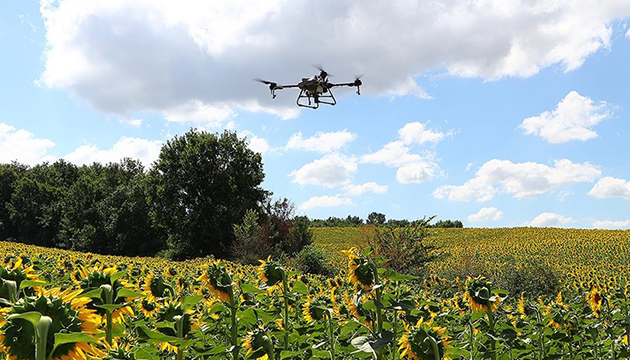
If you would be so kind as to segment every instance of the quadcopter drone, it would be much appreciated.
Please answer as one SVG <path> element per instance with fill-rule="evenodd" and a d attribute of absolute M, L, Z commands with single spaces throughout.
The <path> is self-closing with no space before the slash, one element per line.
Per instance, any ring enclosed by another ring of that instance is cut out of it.
<path fill-rule="evenodd" d="M 301 107 L 305 107 L 313 109 L 317 109 L 320 104 L 324 104 L 334 106 L 337 102 L 332 92 L 332 88 L 341 86 L 356 87 L 356 93 L 360 96 L 360 87 L 362 83 L 358 75 L 353 82 L 343 83 L 332 83 L 328 81 L 329 74 L 320 66 L 313 66 L 320 71 L 319 75 L 315 75 L 309 78 L 303 78 L 297 85 L 278 85 L 277 83 L 260 79 L 254 79 L 254 80 L 268 85 L 273 99 L 275 99 L 276 95 L 275 91 L 290 88 L 299 88 L 300 92 L 297 97 L 296 104 Z"/>

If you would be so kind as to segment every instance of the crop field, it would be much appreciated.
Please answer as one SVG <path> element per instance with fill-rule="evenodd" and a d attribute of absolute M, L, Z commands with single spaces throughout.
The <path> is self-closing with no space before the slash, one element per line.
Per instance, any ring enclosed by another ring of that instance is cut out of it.
<path fill-rule="evenodd" d="M 542 229 L 441 229 L 425 240 L 437 246 L 441 259 L 431 264 L 424 279 L 386 270 L 383 263 L 362 248 L 361 229 L 315 228 L 315 243 L 333 254 L 341 269 L 333 279 L 309 276 L 285 269 L 271 259 L 265 259 L 258 268 L 203 258 L 175 263 L 160 259 L 112 257 L 0 242 L 0 358 L 45 360 L 50 359 L 394 359 L 619 359 L 629 358 L 630 302 L 627 285 L 629 231 L 610 231 Z M 560 292 L 539 299 L 515 295 L 498 288 L 486 278 L 478 276 L 444 279 L 453 275 L 483 273 L 490 278 L 529 263 L 540 264 L 560 274 Z"/>

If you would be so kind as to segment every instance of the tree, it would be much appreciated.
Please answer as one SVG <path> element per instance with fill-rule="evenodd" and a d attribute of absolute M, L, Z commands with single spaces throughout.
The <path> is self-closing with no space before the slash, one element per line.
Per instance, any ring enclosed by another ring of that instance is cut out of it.
<path fill-rule="evenodd" d="M 15 190 L 16 183 L 21 177 L 26 170 L 26 166 L 15 163 L 10 164 L 0 164 L 0 240 L 16 239 L 19 233 L 17 228 L 13 223 L 10 217 L 10 212 L 9 205 L 11 201 L 12 195 Z"/>
<path fill-rule="evenodd" d="M 379 224 L 383 224 L 386 222 L 386 218 L 385 214 L 380 213 L 376 212 L 373 212 L 368 215 L 366 222 L 368 224 L 375 224 L 373 225 Z"/>
<path fill-rule="evenodd" d="M 263 166 L 261 156 L 248 148 L 245 139 L 239 139 L 235 132 L 226 131 L 219 135 L 192 129 L 185 134 L 168 141 L 162 148 L 159 156 L 147 178 L 149 199 L 154 223 L 166 232 L 168 248 L 174 258 L 180 259 L 211 254 L 222 256 L 226 254 L 234 238 L 233 225 L 240 223 L 248 209 L 257 209 L 269 193 L 260 187 L 264 177 Z"/>

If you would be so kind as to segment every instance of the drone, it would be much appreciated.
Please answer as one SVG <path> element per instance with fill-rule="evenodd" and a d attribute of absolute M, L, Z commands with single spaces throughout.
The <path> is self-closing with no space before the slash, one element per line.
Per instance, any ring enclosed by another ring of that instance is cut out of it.
<path fill-rule="evenodd" d="M 276 99 L 276 90 L 281 90 L 291 88 L 296 88 L 300 89 L 296 102 L 299 107 L 305 107 L 313 109 L 317 109 L 320 104 L 324 104 L 333 106 L 337 103 L 332 91 L 332 87 L 342 87 L 340 86 L 356 87 L 356 93 L 360 96 L 360 86 L 362 85 L 361 76 L 357 76 L 353 82 L 343 83 L 333 83 L 329 82 L 328 77 L 333 76 L 328 73 L 320 66 L 313 66 L 320 71 L 319 75 L 315 75 L 308 78 L 302 78 L 298 84 L 292 85 L 279 85 L 274 82 L 264 80 L 257 78 L 252 80 L 268 85 L 272 95 L 272 99 Z"/>

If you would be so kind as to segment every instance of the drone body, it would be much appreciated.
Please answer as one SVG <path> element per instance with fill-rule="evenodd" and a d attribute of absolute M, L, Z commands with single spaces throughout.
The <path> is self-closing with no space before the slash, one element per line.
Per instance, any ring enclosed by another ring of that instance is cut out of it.
<path fill-rule="evenodd" d="M 357 94 L 360 95 L 360 86 L 363 84 L 358 76 L 354 82 L 344 83 L 332 83 L 328 81 L 329 74 L 320 67 L 316 67 L 320 70 L 320 74 L 307 78 L 303 78 L 298 84 L 292 85 L 278 85 L 277 83 L 255 78 L 254 80 L 268 85 L 273 99 L 275 99 L 276 95 L 275 91 L 290 88 L 298 88 L 300 92 L 297 97 L 296 104 L 301 107 L 305 107 L 315 109 L 319 108 L 319 104 L 324 104 L 333 106 L 336 105 L 336 100 L 332 92 L 333 87 L 345 86 L 356 87 Z"/>

